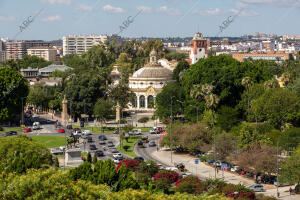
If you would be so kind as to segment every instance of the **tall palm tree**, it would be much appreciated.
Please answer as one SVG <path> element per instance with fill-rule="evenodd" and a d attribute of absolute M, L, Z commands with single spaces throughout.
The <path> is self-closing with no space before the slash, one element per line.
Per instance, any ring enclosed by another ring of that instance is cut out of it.
<path fill-rule="evenodd" d="M 285 73 L 282 74 L 281 79 L 284 84 L 285 88 L 288 84 L 289 83 L 291 82 L 291 77 L 290 73 L 285 72 Z"/>
<path fill-rule="evenodd" d="M 250 96 L 249 91 L 250 87 L 252 84 L 251 78 L 249 77 L 244 77 L 242 80 L 242 85 L 246 88 L 247 92 L 247 101 L 248 105 L 247 110 L 247 115 L 249 114 L 250 106 Z"/>

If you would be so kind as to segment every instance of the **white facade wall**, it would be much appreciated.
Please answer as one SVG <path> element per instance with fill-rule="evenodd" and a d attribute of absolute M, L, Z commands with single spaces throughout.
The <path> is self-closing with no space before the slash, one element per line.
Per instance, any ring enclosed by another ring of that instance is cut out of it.
<path fill-rule="evenodd" d="M 202 58 L 206 58 L 207 56 L 207 54 L 205 52 L 205 48 L 197 48 L 197 52 L 198 53 L 194 54 L 194 49 L 191 49 L 190 56 L 191 61 L 192 59 L 192 64 L 196 64 L 194 63 L 198 62 L 198 60 Z"/>
<path fill-rule="evenodd" d="M 99 36 L 94 35 L 90 35 L 88 36 L 64 36 L 63 39 L 63 54 L 64 56 L 68 54 L 75 54 L 80 55 L 85 52 L 86 52 L 93 46 L 98 44 L 102 42 L 103 44 L 107 39 L 108 41 L 108 36 L 106 35 L 97 35 Z"/>

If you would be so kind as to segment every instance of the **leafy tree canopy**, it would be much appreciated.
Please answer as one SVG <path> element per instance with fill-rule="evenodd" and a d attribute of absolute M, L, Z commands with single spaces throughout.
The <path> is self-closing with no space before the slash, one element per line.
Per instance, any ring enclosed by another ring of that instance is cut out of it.
<path fill-rule="evenodd" d="M 21 102 L 21 98 L 26 98 L 28 94 L 29 90 L 29 86 L 27 82 L 21 74 L 17 71 L 9 67 L 0 67 L 0 121 L 2 122 L 6 122 L 12 120 L 16 115 L 16 114 L 20 113 L 22 109 Z M 25 99 L 23 103 L 25 104 Z"/>

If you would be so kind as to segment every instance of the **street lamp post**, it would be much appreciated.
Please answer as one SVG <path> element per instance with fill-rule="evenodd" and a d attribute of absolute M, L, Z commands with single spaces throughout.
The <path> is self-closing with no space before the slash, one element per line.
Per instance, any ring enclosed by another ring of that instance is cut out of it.
<path fill-rule="evenodd" d="M 21 113 L 21 123 L 23 126 L 24 122 L 24 103 L 23 102 L 26 97 L 21 97 L 22 110 Z"/>
<path fill-rule="evenodd" d="M 172 96 L 171 99 L 171 122 L 170 133 L 169 138 L 170 142 L 169 140 L 170 144 L 171 156 L 171 163 L 173 163 L 172 154 L 172 138 L 171 140 L 172 131 L 173 117 L 173 98 L 175 98 L 175 96 Z"/>
<path fill-rule="evenodd" d="M 278 182 L 279 178 L 278 180 L 279 172 L 279 162 L 278 158 L 279 150 L 279 141 L 277 141 L 277 145 L 276 158 L 276 164 L 277 168 L 276 172 L 277 176 L 277 183 L 276 187 L 277 191 L 277 197 L 279 198 L 280 194 L 279 191 L 279 187 L 278 189 L 279 185 L 279 180 Z"/>
<path fill-rule="evenodd" d="M 214 153 L 214 158 L 215 164 L 214 162 L 215 174 L 215 180 L 216 178 L 217 171 L 216 160 L 216 135 L 214 121 L 214 115 L 212 111 L 213 122 L 213 126 L 214 138 L 214 146 L 213 144 L 214 151 L 213 149 Z"/>

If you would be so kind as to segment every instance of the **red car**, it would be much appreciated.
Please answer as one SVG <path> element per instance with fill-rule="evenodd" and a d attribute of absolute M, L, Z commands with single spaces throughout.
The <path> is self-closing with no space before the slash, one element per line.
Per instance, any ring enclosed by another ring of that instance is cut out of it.
<path fill-rule="evenodd" d="M 63 128 L 59 128 L 58 131 L 58 133 L 65 133 L 65 130 Z"/>
<path fill-rule="evenodd" d="M 32 131 L 31 128 L 25 128 L 24 131 L 24 133 L 27 133 Z"/>

